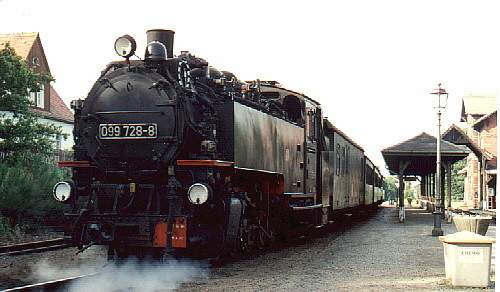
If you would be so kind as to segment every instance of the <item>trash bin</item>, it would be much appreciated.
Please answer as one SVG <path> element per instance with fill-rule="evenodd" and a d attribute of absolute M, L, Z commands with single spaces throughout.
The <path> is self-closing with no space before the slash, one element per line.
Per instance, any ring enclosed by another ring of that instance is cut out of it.
<path fill-rule="evenodd" d="M 483 287 L 488 287 L 490 283 L 491 257 L 492 244 L 495 243 L 495 239 L 490 237 L 483 236 L 469 231 L 463 231 L 445 236 L 440 236 L 439 240 L 443 242 L 445 266 L 446 278 L 450 281 L 452 286 Z"/>
<path fill-rule="evenodd" d="M 453 215 L 453 221 L 458 231 L 468 231 L 482 235 L 486 235 L 489 225 L 492 219 L 492 216 L 474 215 Z"/>

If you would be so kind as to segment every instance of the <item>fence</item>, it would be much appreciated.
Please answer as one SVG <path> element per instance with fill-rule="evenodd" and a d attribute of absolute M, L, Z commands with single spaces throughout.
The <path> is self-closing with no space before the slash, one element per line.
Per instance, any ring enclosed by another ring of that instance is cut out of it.
<path fill-rule="evenodd" d="M 51 158 L 52 161 L 56 162 L 61 161 L 65 161 L 72 160 L 73 158 L 73 151 L 65 150 L 55 150 Z"/>
<path fill-rule="evenodd" d="M 67 150 L 54 150 L 52 154 L 47 158 L 47 161 L 57 163 L 55 162 L 72 160 L 73 158 L 73 151 Z M 1 161 L 9 157 L 9 156 L 13 154 L 11 153 L 0 152 L 0 161 Z"/>

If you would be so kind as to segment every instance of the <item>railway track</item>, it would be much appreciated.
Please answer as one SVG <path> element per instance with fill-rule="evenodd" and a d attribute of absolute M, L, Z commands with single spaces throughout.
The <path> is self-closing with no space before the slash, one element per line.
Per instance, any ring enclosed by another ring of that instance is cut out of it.
<path fill-rule="evenodd" d="M 4 246 L 0 246 L 0 256 L 9 255 L 16 255 L 32 253 L 50 251 L 48 250 L 53 250 L 67 248 L 73 245 L 66 243 L 64 238 L 57 238 L 55 239 L 17 244 Z"/>
<path fill-rule="evenodd" d="M 9 291 L 65 291 L 69 290 L 70 286 L 76 282 L 80 280 L 87 280 L 99 274 L 95 273 L 93 274 L 83 275 L 79 276 L 71 277 L 55 280 L 34 284 L 17 287 L 4 290 L 4 292 Z"/>
<path fill-rule="evenodd" d="M 479 210 L 466 210 L 458 209 L 454 209 L 451 211 L 457 214 L 470 215 L 477 215 L 490 216 L 494 219 L 496 219 L 496 212 Z"/>

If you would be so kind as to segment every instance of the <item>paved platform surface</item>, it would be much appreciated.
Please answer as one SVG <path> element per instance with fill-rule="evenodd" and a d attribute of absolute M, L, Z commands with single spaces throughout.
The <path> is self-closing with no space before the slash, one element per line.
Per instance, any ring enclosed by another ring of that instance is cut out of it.
<path fill-rule="evenodd" d="M 475 289 L 452 288 L 445 283 L 445 274 L 442 244 L 437 238 L 431 236 L 433 218 L 429 212 L 419 209 L 407 209 L 406 223 L 398 223 L 397 209 L 393 207 L 381 207 L 379 211 L 372 217 L 353 224 L 342 232 L 334 232 L 317 238 L 309 239 L 303 243 L 277 251 L 266 253 L 255 258 L 236 262 L 211 271 L 207 279 L 200 279 L 182 285 L 181 290 L 215 291 L 342 291 L 414 291 L 473 290 Z M 456 232 L 454 224 L 443 224 L 444 235 Z M 496 226 L 490 226 L 488 236 L 495 236 Z M 494 291 L 494 285 L 489 290 Z"/>

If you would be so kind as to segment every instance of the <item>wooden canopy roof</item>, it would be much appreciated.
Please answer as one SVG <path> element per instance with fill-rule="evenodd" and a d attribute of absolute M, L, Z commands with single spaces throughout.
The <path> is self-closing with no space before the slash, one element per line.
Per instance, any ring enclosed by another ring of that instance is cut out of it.
<path fill-rule="evenodd" d="M 437 139 L 434 137 L 424 132 L 416 136 L 400 143 L 382 150 L 382 154 L 391 174 L 398 174 L 404 168 L 404 175 L 425 175 L 436 172 Z M 462 159 L 468 156 L 469 151 L 466 147 L 458 145 L 442 140 L 441 145 L 441 156 L 442 162 L 449 162 L 453 163 Z"/>

